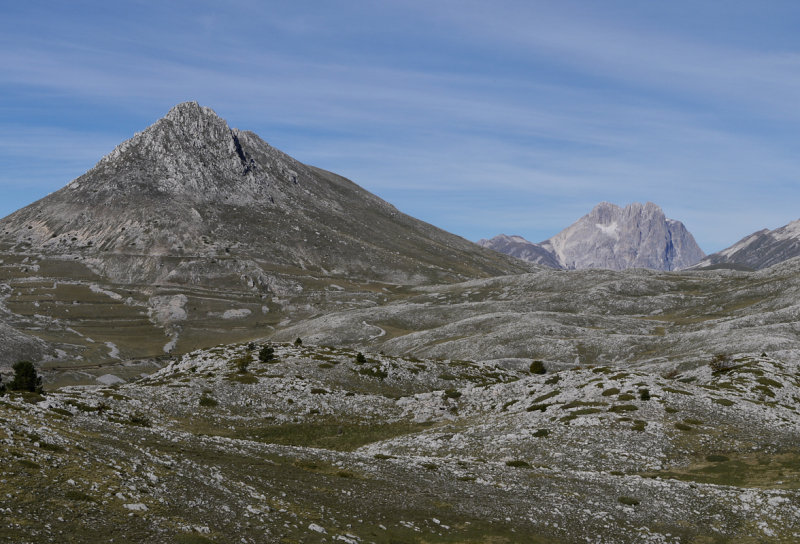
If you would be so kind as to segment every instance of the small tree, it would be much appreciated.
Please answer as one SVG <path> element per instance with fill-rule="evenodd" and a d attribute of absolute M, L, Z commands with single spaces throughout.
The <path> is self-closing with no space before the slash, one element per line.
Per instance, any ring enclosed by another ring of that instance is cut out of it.
<path fill-rule="evenodd" d="M 367 361 L 365 356 L 360 352 L 358 352 L 355 360 L 356 364 L 357 364 L 361 365 L 366 363 Z"/>
<path fill-rule="evenodd" d="M 302 341 L 300 337 L 299 337 L 294 341 L 294 345 L 297 346 L 302 346 Z"/>
<path fill-rule="evenodd" d="M 264 345 L 260 350 L 258 356 L 260 361 L 265 363 L 270 361 L 274 359 L 274 348 L 270 345 Z"/>
<path fill-rule="evenodd" d="M 0 375 L 0 396 L 4 395 L 6 391 L 6 387 L 5 384 L 2 383 L 2 375 Z"/>
<path fill-rule="evenodd" d="M 651 396 L 650 395 L 649 389 L 645 388 L 643 388 L 639 390 L 639 394 L 640 400 L 645 401 L 650 400 Z"/>
<path fill-rule="evenodd" d="M 14 377 L 9 385 L 9 389 L 15 391 L 24 391 L 41 393 L 43 390 L 41 377 L 37 373 L 33 363 L 26 361 L 20 361 L 13 365 L 13 369 L 15 373 Z"/>

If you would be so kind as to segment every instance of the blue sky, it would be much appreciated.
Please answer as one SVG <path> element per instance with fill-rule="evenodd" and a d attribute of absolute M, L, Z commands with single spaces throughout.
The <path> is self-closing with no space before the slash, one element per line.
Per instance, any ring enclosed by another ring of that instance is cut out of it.
<path fill-rule="evenodd" d="M 4 2 L 0 19 L 0 217 L 59 188 L 93 166 L 100 157 L 165 114 L 176 103 L 192 99 L 213 108 L 234 127 L 251 130 L 301 161 L 343 174 L 412 215 L 473 240 L 504 232 L 539 241 L 554 235 L 600 202 L 654 201 L 672 218 L 683 221 L 706 252 L 714 252 L 763 227 L 774 228 L 799 218 L 800 174 L 800 3 L 790 1 L 557 1 L 426 1 L 224 2 L 154 2 Z"/>

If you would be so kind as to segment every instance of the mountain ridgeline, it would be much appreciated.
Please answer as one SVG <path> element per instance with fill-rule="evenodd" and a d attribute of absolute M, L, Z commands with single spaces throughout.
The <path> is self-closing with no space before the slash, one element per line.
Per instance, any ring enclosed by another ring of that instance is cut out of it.
<path fill-rule="evenodd" d="M 517 262 L 476 247 L 472 243 L 399 212 L 393 206 L 342 177 L 301 163 L 267 144 L 254 133 L 232 129 L 210 109 L 191 102 L 178 105 L 150 127 L 117 147 L 91 170 L 54 193 L 0 221 L 0 237 L 14 249 L 86 256 L 93 269 L 116 281 L 132 283 L 202 283 L 204 277 L 238 272 L 246 276 L 269 276 L 258 272 L 262 266 L 300 268 L 319 274 L 411 284 L 434 281 L 449 281 L 527 270 Z M 175 266 L 165 262 L 166 257 L 180 260 Z"/>
<path fill-rule="evenodd" d="M 795 257 L 800 256 L 800 220 L 796 220 L 784 226 L 774 230 L 763 229 L 745 237 L 735 244 L 721 251 L 708 256 L 693 267 L 697 269 L 730 268 L 742 270 L 754 270 L 766 268 Z"/>
<path fill-rule="evenodd" d="M 666 218 L 661 208 L 650 202 L 644 204 L 634 203 L 623 208 L 603 201 L 589 213 L 553 237 L 538 244 L 530 242 L 521 237 L 500 235 L 489 240 L 482 239 L 477 244 L 527 261 L 558 269 L 575 269 L 602 268 L 616 270 L 631 268 L 644 268 L 667 271 L 683 269 L 696 263 L 705 256 L 682 222 Z"/>

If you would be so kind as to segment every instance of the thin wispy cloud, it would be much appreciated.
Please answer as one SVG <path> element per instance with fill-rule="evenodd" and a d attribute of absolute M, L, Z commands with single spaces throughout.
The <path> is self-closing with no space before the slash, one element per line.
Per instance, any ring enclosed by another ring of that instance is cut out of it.
<path fill-rule="evenodd" d="M 234 126 L 250 130 L 301 160 L 345 175 L 411 214 L 473 240 L 506 231 L 540 241 L 563 228 L 599 201 L 655 201 L 672 217 L 684 221 L 707 252 L 719 249 L 758 229 L 779 226 L 797 218 L 798 140 L 796 96 L 800 90 L 800 43 L 785 20 L 800 17 L 800 8 L 776 1 L 774 22 L 763 14 L 714 9 L 713 3 L 673 3 L 628 9 L 624 3 L 551 2 L 350 2 L 314 7 L 244 1 L 222 7 L 212 2 L 125 5 L 89 4 L 43 12 L 17 5 L 0 22 L 0 90 L 7 99 L 0 103 L 0 216 L 63 185 L 122 141 L 158 118 L 177 102 L 194 99 L 214 109 Z M 749 18 L 775 27 L 746 33 Z"/>

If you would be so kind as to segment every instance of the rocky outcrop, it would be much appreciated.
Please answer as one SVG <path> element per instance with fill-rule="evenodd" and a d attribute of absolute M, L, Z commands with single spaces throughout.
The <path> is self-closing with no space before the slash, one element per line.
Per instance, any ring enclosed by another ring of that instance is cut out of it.
<path fill-rule="evenodd" d="M 693 267 L 698 269 L 719 268 L 730 268 L 744 270 L 750 270 L 766 268 L 792 258 L 800 256 L 800 220 L 796 220 L 784 226 L 774 230 L 763 229 L 743 238 L 735 244 L 721 251 L 708 256 Z"/>
<path fill-rule="evenodd" d="M 677 270 L 693 265 L 705 256 L 692 236 L 681 222 L 666 218 L 661 208 L 650 202 L 644 204 L 634 203 L 623 208 L 603 201 L 588 214 L 553 237 L 538 244 L 531 243 L 519 236 L 510 237 L 501 235 L 490 240 L 480 240 L 481 245 L 522 259 L 556 268 L 571 269 L 601 268 L 617 270 L 632 268 L 645 268 L 657 270 Z"/>

